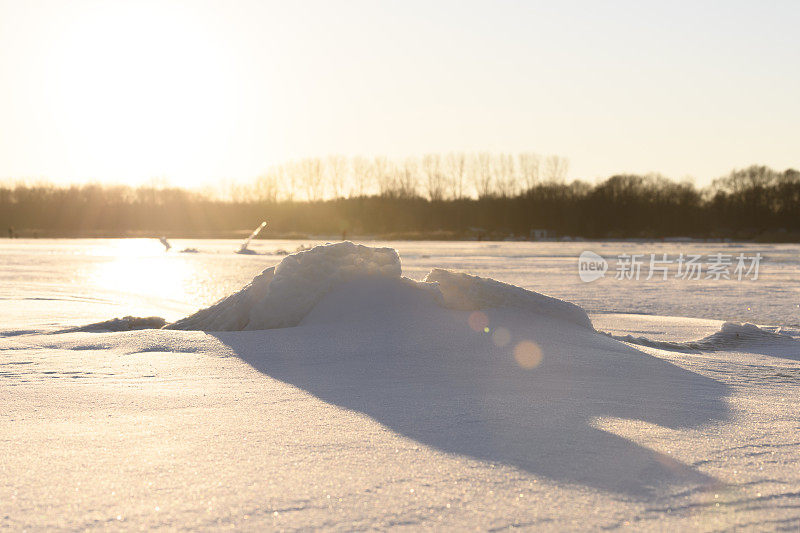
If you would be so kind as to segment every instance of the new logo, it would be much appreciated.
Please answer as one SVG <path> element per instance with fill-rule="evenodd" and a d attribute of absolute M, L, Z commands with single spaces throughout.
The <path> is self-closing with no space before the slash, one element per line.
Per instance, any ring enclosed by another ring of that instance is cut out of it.
<path fill-rule="evenodd" d="M 580 254 L 578 262 L 579 277 L 584 282 L 591 282 L 603 277 L 608 269 L 608 263 L 603 257 L 591 251 L 585 251 Z"/>

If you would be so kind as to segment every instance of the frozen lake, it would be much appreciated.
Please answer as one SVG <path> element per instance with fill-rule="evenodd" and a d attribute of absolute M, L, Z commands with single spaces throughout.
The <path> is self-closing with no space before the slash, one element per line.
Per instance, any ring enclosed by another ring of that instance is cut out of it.
<path fill-rule="evenodd" d="M 433 267 L 459 270 L 490 277 L 578 304 L 590 313 L 629 313 L 702 318 L 795 327 L 800 323 L 800 245 L 733 243 L 581 242 L 366 242 L 372 246 L 390 246 L 399 250 L 405 276 L 421 278 Z M 51 240 L 0 240 L 0 299 L 15 303 L 13 312 L 0 310 L 0 330 L 12 327 L 49 328 L 124 315 L 158 315 L 173 321 L 242 287 L 265 268 L 281 261 L 280 250 L 292 252 L 302 245 L 316 245 L 322 241 L 254 241 L 250 248 L 260 255 L 237 255 L 239 240 L 174 240 L 168 253 L 156 239 L 81 239 Z M 676 278 L 679 255 L 699 255 L 707 268 L 708 257 L 718 254 L 731 257 L 730 279 L 708 279 L 704 269 L 699 279 Z M 609 269 L 604 278 L 586 284 L 578 277 L 578 256 L 588 249 L 609 260 Z M 621 254 L 642 255 L 641 279 L 617 279 L 616 261 Z M 736 279 L 734 271 L 738 254 L 749 258 L 762 254 L 757 278 Z M 667 281 L 660 270 L 647 281 L 651 253 L 670 262 Z M 199 253 L 179 253 L 185 248 L 196 248 Z"/>
<path fill-rule="evenodd" d="M 174 241 L 169 252 L 156 240 L 98 240 L 9 240 L 0 243 L 0 458 L 0 527 L 14 530 L 167 529 L 304 530 L 308 529 L 497 530 L 594 530 L 632 527 L 648 531 L 797 530 L 800 525 L 800 444 L 797 439 L 800 366 L 798 246 L 684 243 L 370 242 L 371 249 L 343 243 L 284 257 L 310 241 L 257 241 L 251 247 L 257 255 L 236 255 L 239 241 Z M 178 329 L 68 328 L 128 315 L 180 319 L 222 298 L 219 304 L 188 319 L 190 327 Z M 514 285 L 442 270 L 430 273 L 437 285 L 400 278 L 422 279 L 433 268 L 463 271 Z M 703 267 L 690 277 L 684 257 Z M 723 319 L 764 325 L 722 324 Z M 576 303 L 584 309 L 524 289 Z M 284 259 L 277 269 L 252 278 Z"/>

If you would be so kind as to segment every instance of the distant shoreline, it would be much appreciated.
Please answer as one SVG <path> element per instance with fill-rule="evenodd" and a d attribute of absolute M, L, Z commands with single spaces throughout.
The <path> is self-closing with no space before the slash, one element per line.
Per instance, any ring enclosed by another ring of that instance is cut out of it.
<path fill-rule="evenodd" d="M 617 175 L 597 184 L 536 181 L 527 188 L 467 196 L 420 195 L 419 191 L 383 191 L 377 195 L 362 195 L 316 200 L 279 199 L 258 189 L 238 191 L 226 199 L 180 189 L 135 188 L 92 185 L 70 187 L 30 186 L 0 187 L 0 236 L 67 238 L 96 237 L 245 238 L 264 221 L 268 222 L 260 238 L 303 239 L 319 234 L 339 240 L 351 237 L 393 240 L 495 241 L 514 240 L 624 239 L 725 240 L 784 243 L 800 243 L 800 172 L 789 168 L 782 173 L 759 165 L 735 171 L 702 190 L 689 183 L 678 183 L 659 176 Z"/>
<path fill-rule="evenodd" d="M 261 235 L 253 241 L 326 241 L 333 242 L 342 240 L 363 241 L 441 241 L 464 242 L 537 242 L 545 243 L 596 242 L 620 242 L 635 243 L 654 242 L 678 244 L 683 243 L 742 243 L 785 244 L 800 243 L 800 236 L 787 234 L 785 239 L 751 239 L 708 237 L 606 237 L 590 238 L 567 236 L 537 239 L 524 238 L 511 235 L 490 235 L 479 238 L 467 235 L 456 235 L 450 232 L 419 233 L 406 232 L 398 233 L 363 235 L 344 235 L 324 234 L 280 233 Z M 20 230 L 12 240 L 4 235 L 3 241 L 51 239 L 158 239 L 162 237 L 179 240 L 243 240 L 249 235 L 250 230 L 243 229 L 230 231 L 192 233 L 163 231 L 159 232 L 134 231 L 128 232 L 99 231 L 89 232 L 60 232 L 29 230 Z"/>

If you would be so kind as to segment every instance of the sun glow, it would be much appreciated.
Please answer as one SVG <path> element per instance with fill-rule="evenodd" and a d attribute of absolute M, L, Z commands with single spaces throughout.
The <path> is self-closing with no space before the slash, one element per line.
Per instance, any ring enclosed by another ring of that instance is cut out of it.
<path fill-rule="evenodd" d="M 50 58 L 52 81 L 50 109 L 68 151 L 72 166 L 80 171 L 89 168 L 93 175 L 80 178 L 133 184 L 167 176 L 171 183 L 185 186 L 215 172 L 214 161 L 222 163 L 236 115 L 236 66 L 225 52 L 225 48 L 192 12 L 173 5 L 137 3 L 103 3 L 73 14 L 73 18 L 54 42 Z M 209 154 L 221 154 L 209 159 Z"/>
<path fill-rule="evenodd" d="M 190 294 L 197 294 L 195 264 L 178 254 L 170 254 L 164 251 L 164 247 L 155 239 L 125 239 L 109 241 L 107 246 L 100 247 L 92 253 L 102 258 L 87 275 L 91 283 L 115 295 L 117 303 L 137 309 L 143 305 L 147 308 L 158 306 L 170 308 L 184 309 Z"/>
<path fill-rule="evenodd" d="M 397 158 L 450 151 L 559 154 L 570 159 L 568 178 L 595 179 L 622 173 L 660 172 L 677 179 L 690 176 L 707 181 L 756 162 L 780 169 L 797 166 L 800 70 L 796 69 L 797 39 L 791 40 L 800 3 L 737 3 L 721 18 L 717 7 L 658 3 L 631 9 L 594 2 L 434 2 L 218 0 L 70 0 L 0 0 L 0 180 L 51 180 L 62 183 L 91 181 L 139 183 L 162 177 L 176 185 L 220 184 L 227 180 L 250 182 L 274 165 L 298 159 L 336 154 Z"/>

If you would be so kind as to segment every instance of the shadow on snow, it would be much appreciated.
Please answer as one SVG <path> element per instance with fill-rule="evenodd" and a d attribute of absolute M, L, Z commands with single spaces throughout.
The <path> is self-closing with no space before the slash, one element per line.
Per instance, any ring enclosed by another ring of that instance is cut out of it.
<path fill-rule="evenodd" d="M 644 421 L 669 428 L 693 428 L 728 418 L 725 384 L 684 369 L 589 330 L 543 316 L 498 309 L 486 312 L 492 328 L 501 326 L 511 332 L 512 341 L 499 349 L 487 333 L 476 333 L 467 325 L 469 313 L 433 309 L 425 305 L 398 306 L 406 311 L 393 311 L 394 306 L 376 305 L 348 317 L 347 304 L 340 307 L 341 320 L 320 321 L 280 330 L 212 334 L 252 367 L 269 376 L 298 387 L 331 404 L 364 414 L 400 434 L 441 451 L 512 466 L 562 482 L 576 483 L 630 495 L 644 495 L 661 484 L 712 485 L 716 480 L 669 456 L 593 426 L 596 417 L 611 417 Z M 512 350 L 520 339 L 536 342 L 542 353 L 541 364 L 531 370 L 519 367 Z"/>

